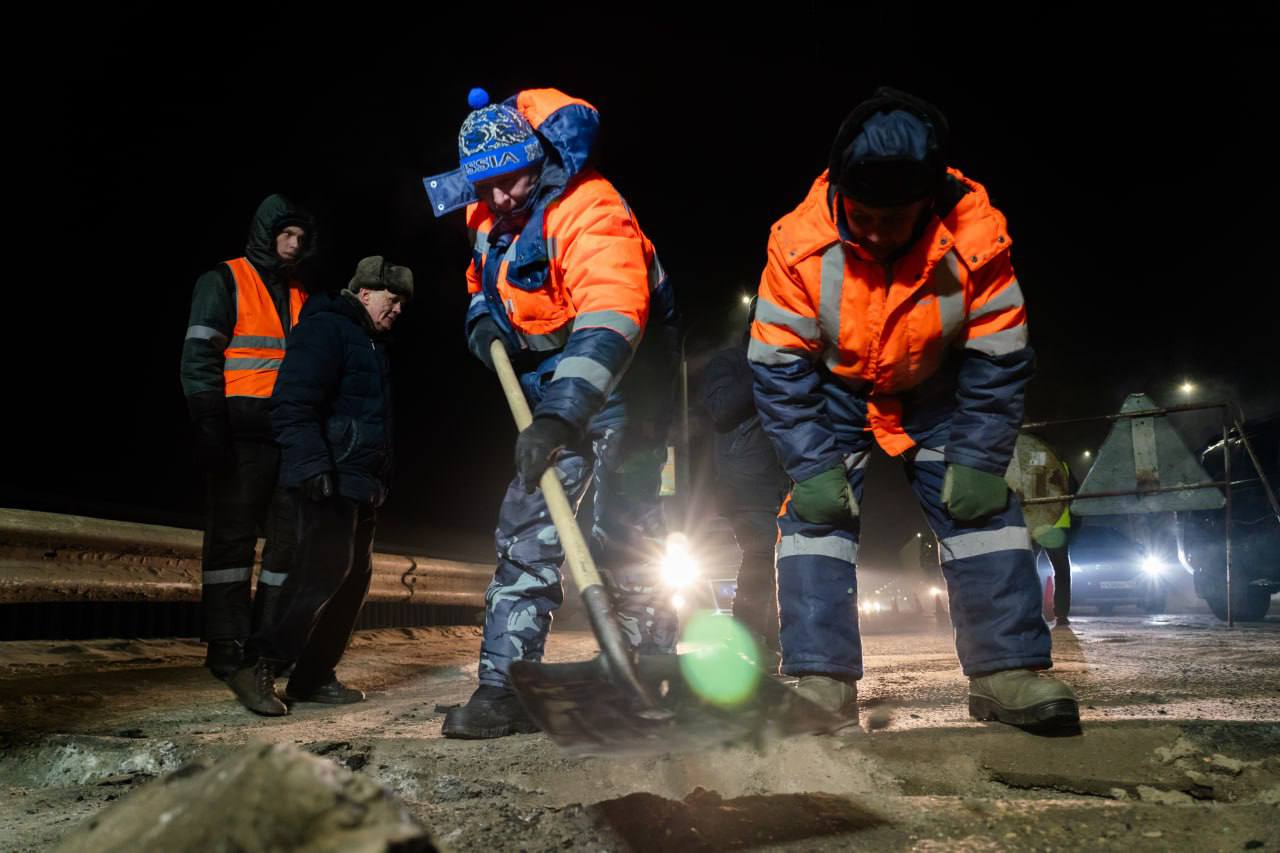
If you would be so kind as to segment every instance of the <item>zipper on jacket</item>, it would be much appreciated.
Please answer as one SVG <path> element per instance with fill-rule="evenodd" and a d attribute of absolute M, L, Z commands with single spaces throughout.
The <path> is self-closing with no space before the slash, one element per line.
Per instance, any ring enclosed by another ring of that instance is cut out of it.
<path fill-rule="evenodd" d="M 893 263 L 890 259 L 882 264 L 885 275 L 885 285 L 879 320 L 874 343 L 874 351 L 870 353 L 871 385 L 874 390 L 880 369 L 880 358 L 885 329 L 885 322 L 889 313 L 888 309 L 893 278 L 892 268 Z"/>

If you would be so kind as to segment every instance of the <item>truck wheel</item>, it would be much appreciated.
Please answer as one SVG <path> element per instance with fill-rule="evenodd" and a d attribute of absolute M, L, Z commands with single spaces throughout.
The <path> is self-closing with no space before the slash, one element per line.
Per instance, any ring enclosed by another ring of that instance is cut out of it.
<path fill-rule="evenodd" d="M 1264 620 L 1270 606 L 1271 598 L 1270 591 L 1262 587 L 1247 585 L 1238 585 L 1233 590 L 1233 616 L 1235 621 L 1250 622 Z M 1225 588 L 1220 588 L 1205 598 L 1215 616 L 1222 621 L 1227 621 L 1227 606 Z"/>

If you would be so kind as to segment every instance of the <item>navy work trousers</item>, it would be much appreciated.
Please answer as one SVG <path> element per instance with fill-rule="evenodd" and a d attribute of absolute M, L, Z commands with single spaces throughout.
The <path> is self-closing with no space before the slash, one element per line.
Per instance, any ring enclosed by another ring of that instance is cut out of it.
<path fill-rule="evenodd" d="M 1050 635 L 1041 611 L 1041 593 L 1020 503 L 1012 492 L 1006 509 L 977 523 L 953 520 L 940 500 L 945 467 L 943 448 L 914 448 L 902 457 L 909 482 L 938 541 L 943 575 L 947 586 L 957 653 L 964 673 L 970 676 L 1017 668 L 1045 669 L 1051 665 Z M 827 674 L 856 679 L 864 675 L 857 606 L 856 564 L 860 527 L 857 518 L 841 526 L 815 524 L 797 517 L 790 502 L 781 518 L 777 566 L 784 674 Z M 868 445 L 846 456 L 847 478 L 860 505 Z"/>

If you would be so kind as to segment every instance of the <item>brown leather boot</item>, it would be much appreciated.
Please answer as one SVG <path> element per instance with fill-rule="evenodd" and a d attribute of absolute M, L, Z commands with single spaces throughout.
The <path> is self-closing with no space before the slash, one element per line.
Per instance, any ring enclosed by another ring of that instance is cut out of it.
<path fill-rule="evenodd" d="M 289 713 L 288 708 L 276 692 L 274 683 L 276 671 L 281 662 L 265 658 L 259 658 L 254 664 L 237 669 L 226 681 L 244 707 L 258 714 L 266 716 L 283 716 Z"/>

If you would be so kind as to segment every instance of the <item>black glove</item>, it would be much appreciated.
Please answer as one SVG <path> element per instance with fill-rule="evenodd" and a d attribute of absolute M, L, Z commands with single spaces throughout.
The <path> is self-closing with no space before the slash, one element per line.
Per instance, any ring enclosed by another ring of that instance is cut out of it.
<path fill-rule="evenodd" d="M 335 493 L 333 475 L 329 472 L 322 472 L 303 481 L 300 487 L 302 494 L 309 500 L 313 502 L 320 502 L 332 497 Z"/>
<path fill-rule="evenodd" d="M 517 470 L 523 482 L 526 493 L 531 494 L 538 486 L 542 475 L 549 466 L 554 452 L 568 443 L 574 437 L 574 430 L 565 422 L 553 417 L 536 417 L 530 426 L 519 434 L 515 448 L 515 462 Z"/>
<path fill-rule="evenodd" d="M 468 335 L 468 346 L 473 355 L 483 363 L 491 371 L 495 370 L 490 350 L 490 343 L 495 340 L 502 341 L 505 349 L 506 344 L 497 325 L 489 315 L 484 314 L 473 325 Z M 508 355 L 512 354 L 508 349 Z"/>
<path fill-rule="evenodd" d="M 212 415 L 199 418 L 194 422 L 194 445 L 193 452 L 196 463 L 208 472 L 219 472 L 228 470 L 234 462 L 229 422 L 228 417 Z"/>

